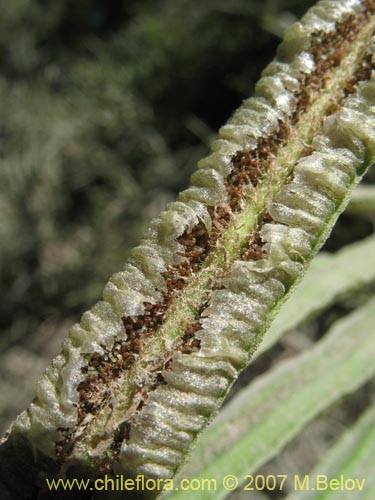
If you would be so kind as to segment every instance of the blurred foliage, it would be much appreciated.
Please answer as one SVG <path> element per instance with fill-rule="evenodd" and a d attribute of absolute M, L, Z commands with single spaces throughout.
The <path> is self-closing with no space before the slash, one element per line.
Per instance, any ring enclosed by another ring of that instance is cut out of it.
<path fill-rule="evenodd" d="M 137 243 L 149 219 L 155 215 L 185 187 L 198 159 L 204 155 L 217 130 L 243 100 L 251 94 L 262 69 L 271 60 L 284 29 L 313 4 L 312 0 L 119 0 L 3 0 L 0 21 L 0 96 L 2 111 L 0 126 L 0 320 L 0 347 L 9 348 L 21 339 L 25 344 L 46 319 L 53 325 L 47 331 L 60 331 L 59 325 L 65 318 L 78 319 L 79 314 L 99 299 L 103 285 L 111 274 L 121 268 L 130 248 Z M 329 246 L 331 250 L 371 232 L 371 220 L 345 217 Z M 43 349 L 40 342 L 29 343 L 29 349 Z"/>

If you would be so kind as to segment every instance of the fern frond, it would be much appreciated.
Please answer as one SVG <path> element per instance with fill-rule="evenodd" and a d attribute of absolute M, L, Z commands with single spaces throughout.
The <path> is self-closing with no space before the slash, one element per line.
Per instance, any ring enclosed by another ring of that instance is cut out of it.
<path fill-rule="evenodd" d="M 322 0 L 288 31 L 275 59 L 266 69 L 257 85 L 255 96 L 245 101 L 219 133 L 212 147 L 212 154 L 200 162 L 189 187 L 151 225 L 140 245 L 134 249 L 123 271 L 113 275 L 103 292 L 103 300 L 82 316 L 81 322 L 72 328 L 59 354 L 37 385 L 35 401 L 17 418 L 0 449 L 3 489 L 16 490 L 19 498 L 28 498 L 38 471 L 65 472 L 73 467 L 76 474 L 95 475 L 112 472 L 156 478 L 171 478 L 182 464 L 196 438 L 216 414 L 231 385 L 254 353 L 271 321 L 305 271 L 348 202 L 351 192 L 375 157 L 375 103 L 374 54 L 375 2 L 371 0 Z M 30 473 L 22 486 L 15 479 L 26 465 Z"/>

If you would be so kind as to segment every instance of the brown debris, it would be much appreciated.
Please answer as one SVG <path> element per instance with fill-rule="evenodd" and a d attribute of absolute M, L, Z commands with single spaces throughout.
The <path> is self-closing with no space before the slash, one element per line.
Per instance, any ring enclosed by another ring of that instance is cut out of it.
<path fill-rule="evenodd" d="M 250 151 L 242 150 L 238 151 L 232 158 L 233 169 L 227 177 L 225 181 L 226 190 L 229 197 L 229 206 L 233 212 L 239 211 L 244 198 L 244 192 L 247 186 L 256 187 L 267 171 L 271 161 L 278 149 L 280 145 L 284 143 L 289 135 L 289 128 L 286 123 L 279 121 L 278 130 L 273 135 L 266 138 L 258 138 L 257 147 Z"/>
<path fill-rule="evenodd" d="M 366 54 L 355 73 L 349 80 L 344 90 L 344 96 L 345 98 L 356 91 L 357 87 L 360 82 L 368 81 L 371 77 L 372 72 L 375 68 L 375 65 L 371 54 Z"/>
<path fill-rule="evenodd" d="M 263 249 L 264 243 L 261 238 L 259 231 L 258 230 L 248 244 L 246 248 L 244 248 L 241 254 L 241 260 L 247 261 L 252 260 L 261 260 L 264 256 L 264 251 Z"/>
<path fill-rule="evenodd" d="M 199 339 L 195 338 L 196 332 L 200 330 L 202 327 L 198 318 L 192 324 L 188 326 L 184 333 L 182 337 L 182 343 L 180 347 L 179 346 L 179 351 L 185 354 L 190 354 L 195 351 L 199 351 L 201 343 Z M 202 310 L 206 307 L 206 303 Z"/>

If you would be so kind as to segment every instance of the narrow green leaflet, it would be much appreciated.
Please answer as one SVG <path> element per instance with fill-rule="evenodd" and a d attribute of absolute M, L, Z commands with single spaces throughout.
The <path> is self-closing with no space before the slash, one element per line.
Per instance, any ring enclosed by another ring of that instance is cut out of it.
<path fill-rule="evenodd" d="M 201 439 L 193 453 L 188 464 L 180 471 L 179 478 L 215 478 L 217 482 L 216 498 L 224 498 L 226 493 L 222 488 L 221 484 L 224 477 L 230 473 L 240 478 L 255 471 L 268 460 L 277 455 L 281 448 L 295 436 L 303 426 L 340 397 L 353 391 L 370 378 L 375 371 L 375 350 L 374 339 L 369 333 L 373 327 L 375 317 L 372 299 L 366 305 L 336 323 L 322 340 L 311 349 L 297 357 L 280 364 L 275 369 L 256 380 L 254 384 L 240 392 L 225 408 L 208 431 Z M 174 499 L 191 498 L 194 493 L 176 492 L 170 497 Z M 200 499 L 211 498 L 210 492 L 200 491 Z"/>
<path fill-rule="evenodd" d="M 373 500 L 375 490 L 375 406 L 373 404 L 345 434 L 309 475 L 310 488 L 316 488 L 316 478 L 319 482 L 319 475 L 327 476 L 329 481 L 338 479 L 339 485 L 332 483 L 335 490 L 331 488 L 327 491 L 301 491 L 290 494 L 286 500 L 341 500 L 347 498 L 354 498 L 364 500 Z M 351 491 L 343 491 L 341 485 L 345 481 L 348 490 L 352 488 L 354 481 L 356 488 Z M 324 487 L 324 476 L 321 480 L 321 487 Z"/>
<path fill-rule="evenodd" d="M 348 206 L 348 212 L 352 214 L 365 215 L 375 215 L 375 190 L 374 186 L 364 185 L 359 186 L 353 191 L 351 200 Z"/>
<path fill-rule="evenodd" d="M 253 360 L 277 342 L 283 335 L 303 322 L 311 318 L 334 303 L 341 296 L 358 289 L 375 280 L 375 235 L 364 240 L 346 247 L 334 255 L 328 253 L 319 255 L 311 264 L 310 268 L 292 296 L 280 311 L 264 338 L 263 342 L 253 356 Z"/>

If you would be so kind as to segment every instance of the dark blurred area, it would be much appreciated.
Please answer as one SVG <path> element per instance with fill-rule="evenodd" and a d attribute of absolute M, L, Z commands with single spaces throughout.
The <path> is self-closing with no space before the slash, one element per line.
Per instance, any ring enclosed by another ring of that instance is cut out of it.
<path fill-rule="evenodd" d="M 1 102 L 0 141 L 0 322 L 1 369 L 0 424 L 2 430 L 30 399 L 33 383 L 51 357 L 58 352 L 60 342 L 70 325 L 99 298 L 104 284 L 112 273 L 121 269 L 130 248 L 137 243 L 150 218 L 154 216 L 186 186 L 198 160 L 206 154 L 217 130 L 252 91 L 261 71 L 272 58 L 285 28 L 303 14 L 314 1 L 289 0 L 135 0 L 3 0 L 0 19 L 0 98 Z M 341 224 L 327 247 L 331 250 L 370 233 L 372 227 L 367 221 L 348 218 Z"/>

